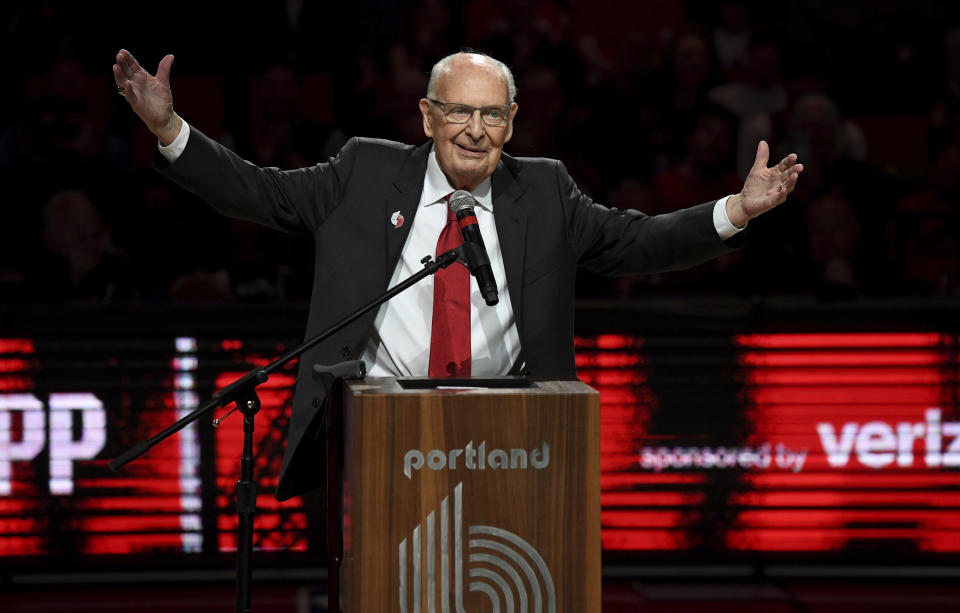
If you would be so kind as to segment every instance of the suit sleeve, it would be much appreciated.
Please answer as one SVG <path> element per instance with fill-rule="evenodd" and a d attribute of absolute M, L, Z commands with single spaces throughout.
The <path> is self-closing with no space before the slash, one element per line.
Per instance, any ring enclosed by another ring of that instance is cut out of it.
<path fill-rule="evenodd" d="M 717 233 L 712 217 L 715 201 L 698 205 L 666 214 L 651 216 L 635 210 L 623 211 L 596 203 L 582 192 L 570 176 L 562 163 L 558 161 L 556 171 L 558 192 L 565 208 L 568 238 L 580 265 L 596 273 L 610 276 L 662 272 L 687 268 L 732 251 L 735 245 L 723 242 Z"/>
<path fill-rule="evenodd" d="M 339 203 L 344 185 L 349 181 L 358 148 L 358 139 L 351 139 L 336 156 L 327 162 L 295 170 L 282 170 L 271 167 L 261 167 L 244 160 L 191 126 L 190 137 L 185 150 L 172 165 L 157 153 L 153 163 L 157 170 L 185 189 L 199 196 L 224 215 L 234 218 L 256 222 L 275 229 L 291 232 L 313 232 L 326 220 Z"/>

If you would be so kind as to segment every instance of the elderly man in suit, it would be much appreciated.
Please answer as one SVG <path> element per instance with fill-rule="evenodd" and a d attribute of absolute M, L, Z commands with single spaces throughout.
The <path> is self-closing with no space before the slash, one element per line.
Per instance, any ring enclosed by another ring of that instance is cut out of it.
<path fill-rule="evenodd" d="M 793 153 L 768 169 L 768 145 L 760 142 L 755 162 L 740 193 L 664 215 L 652 216 L 606 208 L 582 194 L 560 161 L 543 158 L 515 158 L 503 153 L 518 110 L 513 74 L 502 62 L 478 53 L 456 53 L 440 60 L 432 70 L 426 96 L 418 101 L 427 143 L 417 147 L 383 140 L 352 138 L 333 159 L 310 167 L 288 171 L 251 165 L 186 123 L 174 112 L 170 81 L 172 56 L 163 57 L 155 76 L 144 70 L 127 50 L 119 51 L 113 70 L 118 90 L 159 141 L 157 169 L 228 216 L 251 220 L 282 230 L 312 233 L 316 250 L 314 284 L 306 335 L 311 336 L 421 268 L 421 259 L 438 251 L 450 218 L 446 201 L 453 190 L 469 190 L 476 201 L 475 215 L 488 252 L 499 295 L 497 306 L 487 306 L 474 282 L 461 300 L 453 289 L 459 282 L 427 278 L 302 356 L 277 497 L 284 500 L 321 483 L 315 428 L 324 394 L 311 381 L 309 365 L 363 357 L 371 375 L 483 376 L 521 373 L 542 376 L 575 376 L 573 337 L 574 285 L 576 266 L 611 275 L 644 273 L 687 267 L 729 251 L 746 222 L 783 202 L 803 170 Z"/>

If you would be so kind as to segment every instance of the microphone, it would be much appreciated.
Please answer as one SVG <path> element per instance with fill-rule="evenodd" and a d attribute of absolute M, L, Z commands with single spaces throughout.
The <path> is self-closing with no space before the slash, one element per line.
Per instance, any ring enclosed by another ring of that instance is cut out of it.
<path fill-rule="evenodd" d="M 498 304 L 498 294 L 497 287 L 487 253 L 475 214 L 474 209 L 476 202 L 472 194 L 464 190 L 456 190 L 449 199 L 449 206 L 457 218 L 463 239 L 465 243 L 471 243 L 475 248 L 471 249 L 469 244 L 463 251 L 467 261 L 468 267 L 476 280 L 483 298 L 489 307 Z"/>

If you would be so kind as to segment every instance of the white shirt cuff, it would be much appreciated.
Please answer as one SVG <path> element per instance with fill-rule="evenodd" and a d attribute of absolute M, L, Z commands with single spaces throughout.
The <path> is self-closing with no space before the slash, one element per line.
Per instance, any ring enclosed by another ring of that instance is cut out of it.
<path fill-rule="evenodd" d="M 171 163 L 175 162 L 185 149 L 189 136 L 190 130 L 186 121 L 182 121 L 181 129 L 176 137 L 169 145 L 165 146 L 158 144 L 158 148 L 161 154 Z M 714 217 L 716 220 L 716 212 Z"/>
<path fill-rule="evenodd" d="M 713 212 L 713 221 L 717 232 L 721 240 L 726 240 L 744 229 L 746 224 L 742 227 L 736 227 L 730 221 L 726 211 L 726 203 L 733 195 L 719 199 L 716 203 Z"/>

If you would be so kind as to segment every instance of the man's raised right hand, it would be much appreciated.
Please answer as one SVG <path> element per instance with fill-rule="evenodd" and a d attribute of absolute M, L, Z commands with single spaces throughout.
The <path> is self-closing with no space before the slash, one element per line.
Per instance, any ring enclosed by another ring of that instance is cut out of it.
<path fill-rule="evenodd" d="M 161 60 L 155 77 L 143 69 L 129 51 L 121 48 L 116 57 L 116 63 L 112 68 L 118 90 L 152 133 L 156 135 L 162 145 L 167 146 L 176 138 L 182 126 L 182 119 L 174 112 L 172 94 L 170 83 L 170 70 L 175 57 L 168 54 Z"/>

